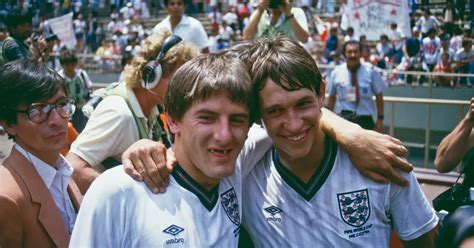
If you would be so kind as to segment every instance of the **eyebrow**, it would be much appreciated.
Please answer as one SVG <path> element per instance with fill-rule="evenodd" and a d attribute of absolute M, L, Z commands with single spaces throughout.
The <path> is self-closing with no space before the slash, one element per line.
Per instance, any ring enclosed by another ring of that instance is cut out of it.
<path fill-rule="evenodd" d="M 202 114 L 219 115 L 217 112 L 206 109 L 203 109 L 196 111 L 195 115 Z M 243 117 L 247 118 L 249 117 L 249 113 L 241 112 L 236 113 L 230 114 L 230 116 L 235 117 L 235 116 L 239 117 Z"/>

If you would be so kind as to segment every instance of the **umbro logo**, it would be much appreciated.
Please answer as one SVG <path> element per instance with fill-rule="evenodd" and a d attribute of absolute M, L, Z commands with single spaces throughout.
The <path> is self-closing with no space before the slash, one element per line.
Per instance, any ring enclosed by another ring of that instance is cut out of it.
<path fill-rule="evenodd" d="M 268 222 L 280 222 L 282 221 L 281 216 L 274 216 L 276 215 L 283 212 L 281 209 L 275 206 L 271 206 L 263 209 L 265 210 L 265 211 L 271 215 L 271 216 L 266 218 Z"/>
<path fill-rule="evenodd" d="M 172 225 L 163 230 L 163 232 L 174 236 L 172 239 L 170 239 L 166 240 L 166 244 L 183 243 L 184 243 L 184 238 L 177 238 L 176 235 L 177 235 L 185 230 L 185 229 L 175 225 Z"/>
<path fill-rule="evenodd" d="M 272 215 L 272 216 L 278 213 L 282 212 L 283 211 L 279 208 L 274 206 L 271 206 L 264 209 L 264 210 Z"/>

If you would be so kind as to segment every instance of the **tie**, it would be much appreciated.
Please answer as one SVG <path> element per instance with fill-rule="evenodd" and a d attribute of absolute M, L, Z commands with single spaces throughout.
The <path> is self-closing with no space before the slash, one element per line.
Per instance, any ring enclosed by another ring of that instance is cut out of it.
<path fill-rule="evenodd" d="M 351 80 L 352 86 L 355 86 L 356 105 L 356 108 L 358 105 L 360 100 L 360 96 L 358 87 L 357 76 L 357 69 L 350 71 L 351 75 Z"/>

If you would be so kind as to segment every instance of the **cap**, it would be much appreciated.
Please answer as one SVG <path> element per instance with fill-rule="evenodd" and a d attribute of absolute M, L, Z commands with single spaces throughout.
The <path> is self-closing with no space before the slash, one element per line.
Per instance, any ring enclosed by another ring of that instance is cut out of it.
<path fill-rule="evenodd" d="M 419 31 L 418 27 L 414 26 L 416 27 L 413 27 L 412 32 L 418 33 Z"/>

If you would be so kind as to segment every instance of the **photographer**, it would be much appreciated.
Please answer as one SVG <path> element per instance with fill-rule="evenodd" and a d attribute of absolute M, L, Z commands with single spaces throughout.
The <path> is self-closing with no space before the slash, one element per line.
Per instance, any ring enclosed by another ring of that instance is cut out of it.
<path fill-rule="evenodd" d="M 303 43 L 308 42 L 309 33 L 307 20 L 304 11 L 300 8 L 292 8 L 288 0 L 260 0 L 257 9 L 251 16 L 248 24 L 243 31 L 243 35 L 244 39 L 252 39 L 256 37 L 267 37 L 274 38 L 277 36 L 282 34 L 286 36 L 297 40 Z"/>
<path fill-rule="evenodd" d="M 8 29 L 9 35 L 2 44 L 2 55 L 5 63 L 16 60 L 29 58 L 36 59 L 40 58 L 42 62 L 45 61 L 45 53 L 47 49 L 47 44 L 45 39 L 41 36 L 32 38 L 32 46 L 29 45 L 27 41 L 32 33 L 32 18 L 30 14 L 24 10 L 16 9 L 9 13 L 6 18 L 6 24 Z"/>

